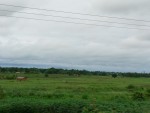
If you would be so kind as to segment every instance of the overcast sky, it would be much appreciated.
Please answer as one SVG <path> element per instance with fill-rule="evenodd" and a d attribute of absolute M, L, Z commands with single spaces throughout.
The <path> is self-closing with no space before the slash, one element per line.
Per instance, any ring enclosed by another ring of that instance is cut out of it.
<path fill-rule="evenodd" d="M 20 19 L 0 16 L 0 66 L 31 66 L 66 68 L 82 69 L 102 71 L 119 71 L 128 72 L 126 71 L 135 72 L 150 72 L 150 34 L 149 30 L 126 29 L 120 28 L 107 27 L 97 26 L 93 26 L 61 23 L 48 21 L 41 21 Z M 150 9 L 150 0 L 0 0 L 0 4 L 8 4 L 20 6 L 41 8 L 42 9 L 59 10 L 64 11 L 107 16 L 112 17 L 117 17 L 130 18 L 150 21 L 150 14 L 149 16 Z M 32 18 L 37 18 L 49 20 L 69 21 L 79 23 L 93 24 L 114 26 L 146 29 L 150 29 L 150 27 L 122 25 L 111 23 L 98 22 L 81 20 L 65 19 L 53 17 L 22 14 L 19 14 L 18 11 L 23 12 L 35 13 L 39 13 L 58 16 L 66 16 L 78 18 L 82 18 L 105 21 L 112 21 L 124 23 L 146 25 L 150 26 L 150 22 L 135 21 L 91 16 L 81 15 L 77 15 L 64 13 L 52 12 L 28 9 L 26 8 L 8 7 L 0 5 L 0 10 L 10 10 L 16 12 L 8 12 L 0 11 L 0 15 L 13 16 L 18 16 Z"/>

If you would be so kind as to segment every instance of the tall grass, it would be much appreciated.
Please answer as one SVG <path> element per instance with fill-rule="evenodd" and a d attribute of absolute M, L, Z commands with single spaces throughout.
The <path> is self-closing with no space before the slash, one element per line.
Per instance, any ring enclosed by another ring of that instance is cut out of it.
<path fill-rule="evenodd" d="M 150 79 L 146 78 L 122 78 L 120 77 L 114 78 L 106 76 L 107 77 L 93 76 L 88 76 L 72 77 L 65 75 L 50 75 L 46 78 L 44 75 L 38 74 L 39 75 L 34 74 L 32 75 L 28 74 L 28 80 L 24 81 L 17 81 L 14 79 L 4 80 L 0 80 L 0 86 L 1 84 L 0 91 L 0 113 L 58 113 L 146 113 L 150 112 L 150 90 L 149 92 L 150 82 L 149 84 Z"/>

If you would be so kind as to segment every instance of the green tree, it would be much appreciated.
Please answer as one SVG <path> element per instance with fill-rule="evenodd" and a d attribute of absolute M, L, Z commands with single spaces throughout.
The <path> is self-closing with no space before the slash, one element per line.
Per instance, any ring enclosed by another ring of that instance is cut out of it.
<path fill-rule="evenodd" d="M 116 78 L 118 76 L 117 73 L 113 73 L 112 76 L 114 78 Z"/>

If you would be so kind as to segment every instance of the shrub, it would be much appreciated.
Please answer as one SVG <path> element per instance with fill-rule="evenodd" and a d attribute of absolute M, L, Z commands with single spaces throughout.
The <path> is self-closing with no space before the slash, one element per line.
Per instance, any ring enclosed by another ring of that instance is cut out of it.
<path fill-rule="evenodd" d="M 31 89 L 28 93 L 29 96 L 36 96 L 36 92 L 32 90 Z"/>
<path fill-rule="evenodd" d="M 11 97 L 22 97 L 24 95 L 22 95 L 20 90 L 12 90 L 11 93 Z"/>
<path fill-rule="evenodd" d="M 145 100 L 144 94 L 141 92 L 135 92 L 133 95 L 133 100 L 137 100 L 142 101 L 140 100 Z"/>
<path fill-rule="evenodd" d="M 82 95 L 82 99 L 88 99 L 88 95 L 87 94 L 83 94 L 85 95 Z"/>
<path fill-rule="evenodd" d="M 150 97 L 150 89 L 147 89 L 146 92 L 146 96 Z"/>
<path fill-rule="evenodd" d="M 16 75 L 9 75 L 5 77 L 5 79 L 10 80 L 12 80 L 16 78 Z"/>
<path fill-rule="evenodd" d="M 83 108 L 86 104 L 84 102 L 77 100 L 68 100 L 52 101 L 43 101 L 45 100 L 41 101 L 36 99 L 36 100 L 19 99 L 19 100 L 12 102 L 14 101 L 12 101 L 7 104 L 5 104 L 1 105 L 0 103 L 0 113 L 81 113 Z"/>
<path fill-rule="evenodd" d="M 90 102 L 88 106 L 84 106 L 82 110 L 82 113 L 100 113 L 99 108 L 97 105 L 95 98 L 92 102 Z"/>
<path fill-rule="evenodd" d="M 0 75 L 0 79 L 4 79 L 4 75 Z"/>
<path fill-rule="evenodd" d="M 129 99 L 127 95 L 126 96 L 124 95 L 116 95 L 114 96 L 110 99 L 117 102 L 122 102 L 130 100 Z"/>
<path fill-rule="evenodd" d="M 75 96 L 71 94 L 70 93 L 69 97 L 72 98 Z"/>
<path fill-rule="evenodd" d="M 112 77 L 115 78 L 118 76 L 115 72 L 113 75 L 112 73 Z"/>
<path fill-rule="evenodd" d="M 136 86 L 135 86 L 131 84 L 126 87 L 129 91 L 133 91 L 135 88 L 136 90 Z"/>
<path fill-rule="evenodd" d="M 3 99 L 5 96 L 4 90 L 0 85 L 0 99 Z"/>
<path fill-rule="evenodd" d="M 48 75 L 50 74 L 46 73 L 44 75 L 46 78 L 50 76 Z"/>
<path fill-rule="evenodd" d="M 46 94 L 42 96 L 45 97 L 55 99 L 60 99 L 65 97 L 65 94 L 59 93 L 54 93 L 50 94 Z"/>

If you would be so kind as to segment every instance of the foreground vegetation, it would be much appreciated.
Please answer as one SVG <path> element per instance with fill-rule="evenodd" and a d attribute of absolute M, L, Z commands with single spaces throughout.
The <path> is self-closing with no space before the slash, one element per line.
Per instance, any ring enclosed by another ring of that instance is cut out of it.
<path fill-rule="evenodd" d="M 150 113 L 150 78 L 139 77 L 141 78 L 127 77 L 119 76 L 115 78 L 110 75 L 106 76 L 102 76 L 84 75 L 77 76 L 66 74 L 49 74 L 45 76 L 45 73 L 16 73 L 8 72 L 2 73 L 1 71 L 0 75 L 2 79 L 0 81 L 0 113 Z M 29 78 L 25 81 L 18 81 L 14 78 L 17 76 L 25 76 Z"/>

